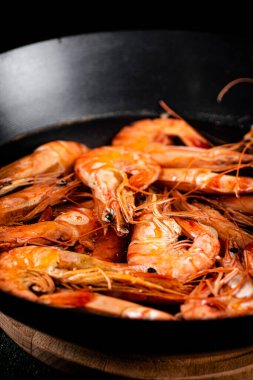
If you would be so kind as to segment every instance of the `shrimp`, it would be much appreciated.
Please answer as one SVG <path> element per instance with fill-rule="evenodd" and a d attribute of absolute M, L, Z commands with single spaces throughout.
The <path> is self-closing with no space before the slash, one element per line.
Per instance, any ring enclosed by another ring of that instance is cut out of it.
<path fill-rule="evenodd" d="M 192 212 L 192 218 L 196 219 L 200 222 L 211 227 L 215 228 L 218 233 L 219 238 L 225 242 L 228 239 L 233 241 L 237 243 L 240 248 L 244 248 L 248 244 L 253 243 L 253 239 L 251 235 L 245 231 L 236 224 L 228 219 L 227 217 L 222 215 L 219 211 L 205 204 L 200 203 L 195 201 L 191 204 L 187 202 L 184 198 L 184 196 L 180 195 L 179 201 L 174 202 L 174 207 L 179 210 L 186 210 L 190 213 L 185 215 L 191 218 L 190 212 Z M 178 198 L 178 191 L 177 196 Z"/>
<path fill-rule="evenodd" d="M 144 270 L 157 272 L 159 274 L 173 277 L 181 281 L 186 281 L 188 277 L 204 269 L 212 267 L 219 252 L 220 247 L 216 231 L 212 228 L 194 221 L 185 220 L 166 217 L 160 220 L 156 217 L 152 211 L 146 211 L 140 216 L 139 221 L 134 227 L 131 243 L 129 244 L 127 256 L 128 265 L 142 265 Z M 188 241 L 177 242 L 179 236 L 181 235 L 182 231 L 195 240 L 192 244 Z"/>
<path fill-rule="evenodd" d="M 69 260 L 73 255 L 80 256 L 85 256 L 69 252 L 71 257 L 65 254 L 61 257 L 60 250 L 58 253 L 56 248 L 47 250 L 43 247 L 26 247 L 10 251 L 10 253 L 4 253 L 0 258 L 0 288 L 10 293 L 29 300 L 43 303 L 60 307 L 81 307 L 89 311 L 128 318 L 141 319 L 175 319 L 172 315 L 155 309 L 141 306 L 130 302 L 91 292 L 88 288 L 75 291 L 62 291 L 59 293 L 54 293 L 56 289 L 52 275 L 57 273 L 57 265 L 65 268 L 74 267 Z M 15 256 L 10 260 L 10 254 Z"/>
<path fill-rule="evenodd" d="M 92 190 L 97 215 L 102 225 L 111 223 L 118 235 L 123 235 L 128 233 L 127 223 L 132 221 L 134 202 L 134 191 L 125 189 L 128 185 L 140 190 L 146 188 L 157 179 L 160 172 L 160 166 L 146 154 L 129 149 L 118 147 L 103 147 L 92 150 L 76 160 L 75 169 L 77 175 L 85 185 L 89 186 Z M 127 174 L 132 175 L 128 180 Z"/>
<path fill-rule="evenodd" d="M 19 222 L 31 220 L 39 213 L 46 209 L 50 205 L 54 205 L 62 201 L 66 197 L 80 184 L 78 180 L 69 180 L 61 179 L 45 182 L 39 184 L 33 185 L 17 192 L 10 194 L 0 198 L 0 225 L 12 225 Z"/>
<path fill-rule="evenodd" d="M 253 242 L 248 244 L 247 244 L 244 249 L 244 255 L 246 263 L 246 266 L 251 277 L 253 277 Z"/>
<path fill-rule="evenodd" d="M 225 255 L 220 261 L 220 265 L 225 268 L 233 268 L 232 272 L 222 279 L 220 286 L 220 294 L 222 295 L 227 294 L 227 289 L 222 287 L 223 283 L 227 286 L 232 290 L 232 294 L 241 299 L 253 296 L 253 282 L 248 273 L 247 263 L 242 263 L 240 260 L 240 251 L 238 247 L 234 241 L 229 240 Z"/>
<path fill-rule="evenodd" d="M 187 146 L 203 148 L 208 148 L 210 145 L 207 140 L 198 133 L 198 132 L 182 119 L 178 119 L 168 118 L 164 119 L 160 118 L 161 119 L 146 119 L 135 122 L 132 126 L 125 126 L 114 138 L 111 145 L 118 146 L 127 146 L 141 151 L 146 149 L 149 153 L 149 147 L 154 151 L 159 150 L 162 144 L 171 143 L 170 137 L 178 137 Z"/>
<path fill-rule="evenodd" d="M 106 315 L 134 319 L 159 320 L 173 320 L 175 319 L 171 314 L 152 308 L 139 305 L 135 303 L 92 292 L 87 289 L 83 289 L 74 291 L 71 290 L 58 292 L 53 294 L 45 295 L 38 298 L 38 302 L 58 307 L 79 308 L 83 308 L 88 311 L 94 312 Z"/>
<path fill-rule="evenodd" d="M 183 168 L 185 169 L 162 169 L 162 170 L 159 176 L 159 182 L 167 186 L 171 187 L 175 187 L 179 190 L 188 191 L 199 191 L 207 193 L 231 193 L 238 194 L 249 193 L 253 192 L 253 178 L 247 177 L 240 177 L 223 174 L 222 173 L 218 174 L 211 171 L 207 169 L 189 169 Z"/>
<path fill-rule="evenodd" d="M 180 312 L 178 316 L 186 320 L 205 319 L 210 319 L 225 318 L 226 316 L 225 306 L 221 303 L 216 301 L 213 297 L 208 297 L 212 294 L 210 288 L 205 281 L 201 281 L 199 285 L 195 287 L 190 295 L 188 300 L 183 304 L 182 304 L 180 308 Z M 212 282 L 214 286 L 214 279 Z"/>
<path fill-rule="evenodd" d="M 7 249 L 27 245 L 42 245 L 57 244 L 69 247 L 75 245 L 78 241 L 80 244 L 74 248 L 78 253 L 85 253 L 91 256 L 105 261 L 118 262 L 122 261 L 124 256 L 126 240 L 117 236 L 113 229 L 108 228 L 105 232 L 99 222 L 95 219 L 93 210 L 81 207 L 73 207 L 58 215 L 54 220 L 44 221 L 28 225 L 12 226 L 0 226 L 0 249 Z"/>
<path fill-rule="evenodd" d="M 21 246 L 29 244 L 48 244 L 57 243 L 72 246 L 80 239 L 83 234 L 87 235 L 98 228 L 99 224 L 95 219 L 92 210 L 83 208 L 76 208 L 59 215 L 54 221 L 45 221 L 27 225 L 13 226 L 0 226 L 0 248 L 3 249 Z"/>
<path fill-rule="evenodd" d="M 253 196 L 251 195 L 245 195 L 238 197 L 222 195 L 217 200 L 219 203 L 235 211 L 239 211 L 248 214 L 253 214 Z"/>
<path fill-rule="evenodd" d="M 90 288 L 99 284 L 97 275 L 100 275 L 107 285 L 105 289 L 113 289 L 117 292 L 118 289 L 122 289 L 130 294 L 141 294 L 151 296 L 153 291 L 155 297 L 165 299 L 177 299 L 185 295 L 175 289 L 181 289 L 175 281 L 154 279 L 139 278 L 139 276 L 130 275 L 131 268 L 126 264 L 121 264 L 107 263 L 90 257 L 85 255 L 60 249 L 55 247 L 46 247 L 31 246 L 27 247 L 15 248 L 0 255 L 0 289 L 12 294 L 22 297 L 32 301 L 39 301 L 42 294 L 52 294 L 57 290 L 56 285 L 78 288 L 76 287 L 80 286 L 84 287 L 87 293 L 87 285 Z M 48 302 L 47 303 L 77 306 L 73 299 L 63 299 L 55 297 L 55 302 L 53 302 L 54 295 L 51 303 L 47 297 L 41 299 Z M 110 302 L 114 300 L 110 297 L 107 304 L 100 311 L 104 310 L 108 315 Z M 130 304 L 119 301 L 119 305 L 128 307 Z M 96 299 L 101 299 L 102 305 L 106 298 L 98 295 Z M 93 311 L 99 311 L 98 304 L 94 304 Z M 112 309 L 112 314 L 116 315 L 116 304 Z M 95 277 L 95 284 L 92 278 L 92 273 L 97 273 Z M 138 314 L 131 313 L 133 317 L 137 317 Z M 115 286 L 110 284 L 115 280 Z M 107 280 L 111 281 L 108 286 Z M 93 309 L 91 304 L 89 310 Z M 121 281 L 125 286 L 120 285 Z M 122 312 L 118 314 L 122 317 Z"/>
<path fill-rule="evenodd" d="M 80 143 L 71 141 L 54 141 L 47 143 L 40 146 L 31 154 L 20 159 L 0 169 L 0 195 L 3 195 L 13 190 L 18 187 L 28 185 L 37 180 L 43 181 L 68 174 L 72 168 L 76 159 L 88 150 L 86 146 Z"/>
<path fill-rule="evenodd" d="M 237 253 L 235 254 L 232 252 L 233 244 L 230 244 L 230 250 L 227 248 L 224 258 L 219 261 L 222 267 L 228 270 L 223 273 L 222 272 L 215 278 L 203 281 L 193 290 L 185 304 L 181 305 L 181 316 L 186 319 L 206 319 L 232 317 L 245 315 L 253 313 L 253 281 L 250 277 L 240 261 Z"/>
<path fill-rule="evenodd" d="M 203 168 L 218 172 L 231 169 L 239 163 L 244 164 L 251 163 L 253 160 L 253 154 L 243 154 L 225 146 L 224 147 L 220 146 L 207 149 L 195 147 L 175 146 L 165 146 L 161 144 L 160 148 L 150 145 L 142 151 L 150 154 L 152 158 L 160 164 L 164 168 Z"/>
<path fill-rule="evenodd" d="M 12 294 L 17 295 L 32 300 L 37 300 L 37 296 L 36 293 L 54 293 L 55 287 L 52 277 L 59 277 L 68 270 L 81 269 L 91 265 L 90 263 L 91 259 L 85 255 L 67 251 L 54 247 L 27 246 L 12 249 L 0 255 L 0 289 L 4 290 Z"/>
<path fill-rule="evenodd" d="M 113 140 L 112 145 L 129 147 L 147 153 L 163 167 L 180 168 L 190 167 L 199 168 L 208 168 L 209 170 L 220 171 L 227 169 L 239 162 L 246 163 L 253 161 L 253 155 L 249 154 L 243 154 L 235 150 L 241 145 L 237 144 L 233 144 L 209 148 L 210 146 L 206 140 L 183 120 L 173 119 L 156 119 L 154 120 L 143 120 L 135 122 L 132 126 L 126 126 L 119 132 Z M 167 145 L 172 143 L 168 136 L 177 136 L 188 146 L 181 146 Z"/>

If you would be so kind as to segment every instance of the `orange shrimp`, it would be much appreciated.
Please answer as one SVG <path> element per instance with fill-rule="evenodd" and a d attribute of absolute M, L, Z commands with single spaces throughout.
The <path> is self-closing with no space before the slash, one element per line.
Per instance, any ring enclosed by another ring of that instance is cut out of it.
<path fill-rule="evenodd" d="M 239 211 L 248 214 L 253 214 L 253 196 L 251 195 L 245 195 L 238 197 L 233 196 L 229 195 L 228 196 L 224 195 L 217 197 L 217 201 L 221 204 L 235 211 Z"/>
<path fill-rule="evenodd" d="M 111 223 L 119 235 L 123 235 L 128 233 L 127 223 L 132 221 L 134 202 L 134 191 L 125 189 L 128 185 L 138 189 L 145 189 L 158 178 L 160 171 L 160 166 L 147 155 L 133 150 L 120 147 L 102 147 L 90 151 L 77 160 L 75 166 L 76 173 L 83 183 L 92 189 L 96 212 L 100 221 L 103 225 Z M 127 174 L 132 175 L 128 180 Z"/>
<path fill-rule="evenodd" d="M 190 213 L 186 213 L 185 215 L 198 221 L 204 224 L 215 228 L 218 233 L 219 238 L 224 242 L 228 240 L 228 239 L 237 243 L 240 248 L 244 248 L 247 244 L 253 243 L 253 237 L 247 232 L 241 228 L 235 223 L 233 221 L 229 220 L 227 216 L 223 216 L 219 211 L 208 205 L 194 201 L 192 204 L 188 203 L 184 198 L 185 197 L 177 192 L 175 194 L 179 201 L 174 202 L 174 207 L 178 210 L 186 210 Z"/>
<path fill-rule="evenodd" d="M 20 159 L 0 169 L 0 195 L 6 194 L 18 187 L 28 185 L 37 180 L 44 181 L 50 179 L 59 177 L 61 175 L 66 175 L 72 168 L 76 159 L 88 150 L 86 146 L 80 143 L 71 141 L 54 141 L 47 143 L 40 146 L 31 154 Z"/>
<path fill-rule="evenodd" d="M 165 168 L 203 168 L 218 172 L 233 168 L 240 162 L 243 164 L 251 163 L 253 160 L 253 155 L 249 154 L 243 154 L 233 149 L 232 147 L 220 146 L 207 149 L 195 147 L 175 146 L 165 146 L 161 144 L 160 148 L 152 149 L 152 146 L 148 146 L 144 151 L 150 154 L 152 158 Z"/>
<path fill-rule="evenodd" d="M 53 294 L 45 295 L 38 298 L 38 302 L 54 306 L 67 308 L 83 308 L 89 311 L 111 316 L 115 316 L 124 318 L 154 320 L 173 320 L 175 319 L 171 314 L 152 308 L 139 305 L 135 303 L 112 297 L 91 292 L 87 289 L 82 289 L 74 291 L 71 290 L 58 292 Z"/>
<path fill-rule="evenodd" d="M 216 231 L 212 228 L 206 226 L 194 221 L 184 220 L 177 218 L 175 222 L 174 218 L 164 217 L 160 220 L 150 209 L 142 214 L 139 219 L 139 223 L 134 226 L 134 228 L 131 242 L 128 248 L 127 259 L 129 265 L 142 265 L 144 270 L 157 272 L 159 274 L 173 277 L 181 281 L 185 281 L 189 277 L 204 269 L 212 267 L 219 252 L 220 247 Z M 193 243 L 186 241 L 177 242 L 178 238 L 181 235 L 182 229 L 185 234 L 194 239 Z"/>
<path fill-rule="evenodd" d="M 112 145 L 117 146 L 126 146 L 131 147 L 137 150 L 143 150 L 149 152 L 151 150 L 159 152 L 162 144 L 171 143 L 170 137 L 178 137 L 185 145 L 193 147 L 208 148 L 210 145 L 207 140 L 203 137 L 185 121 L 181 119 L 166 118 L 162 118 L 158 119 L 146 119 L 135 122 L 132 126 L 126 126 L 114 137 Z"/>
<path fill-rule="evenodd" d="M 126 243 L 125 239 L 118 237 L 113 229 L 108 228 L 105 232 L 100 223 L 95 219 L 93 210 L 85 208 L 72 206 L 72 207 L 58 215 L 54 220 L 44 221 L 28 225 L 10 226 L 0 226 L 0 248 L 5 249 L 27 245 L 42 245 L 57 244 L 69 247 L 75 245 L 78 241 L 80 244 L 74 248 L 78 253 L 85 253 L 91 256 L 102 260 L 114 262 L 121 262 L 125 254 L 125 247 Z"/>
<path fill-rule="evenodd" d="M 37 296 L 36 293 L 50 293 L 54 292 L 55 288 L 53 277 L 58 278 L 68 270 L 79 269 L 92 266 L 93 262 L 88 256 L 60 249 L 61 248 L 42 246 L 26 246 L 12 249 L 0 255 L 0 289 L 4 290 L 10 293 L 26 298 L 26 299 L 37 300 Z"/>
<path fill-rule="evenodd" d="M 191 168 L 187 169 L 186 168 L 182 169 L 163 169 L 162 170 L 159 176 L 159 181 L 166 186 L 171 187 L 175 187 L 179 190 L 188 191 L 199 191 L 207 193 L 231 193 L 238 194 L 249 193 L 253 192 L 253 178 L 247 177 L 241 177 L 228 175 L 220 173 L 220 174 L 215 173 L 207 169 L 196 169 Z"/>
<path fill-rule="evenodd" d="M 230 293 L 240 299 L 251 297 L 253 296 L 253 282 L 249 275 L 247 264 L 244 259 L 243 264 L 240 260 L 240 251 L 238 247 L 235 242 L 229 240 L 226 251 L 224 257 L 220 261 L 220 265 L 225 268 L 232 268 L 232 272 L 230 273 L 221 280 L 220 288 L 219 292 L 222 296 L 228 293 L 227 287 L 228 287 L 232 290 Z M 226 287 L 223 288 L 223 283 Z"/>
<path fill-rule="evenodd" d="M 83 307 L 90 311 L 106 313 L 104 314 L 131 318 L 148 319 L 175 319 L 171 315 L 155 309 L 143 307 L 136 304 L 91 292 L 86 286 L 84 290 L 78 290 L 77 292 L 69 291 L 53 294 L 56 289 L 55 281 L 61 284 L 61 279 L 65 280 L 62 284 L 66 283 L 66 276 L 70 276 L 69 285 L 74 286 L 73 277 L 81 274 L 79 269 L 92 269 L 98 265 L 98 269 L 103 278 L 107 278 L 103 270 L 110 268 L 113 271 L 121 273 L 124 265 L 120 264 L 105 263 L 100 260 L 93 259 L 85 255 L 67 251 L 54 247 L 38 247 L 31 246 L 13 249 L 0 255 L 0 289 L 20 297 L 33 301 L 41 302 L 57 306 L 68 307 Z M 143 280 L 145 286 L 153 284 Z M 139 278 L 134 278 L 136 284 Z M 84 278 L 87 279 L 87 274 L 84 274 Z M 117 280 L 119 281 L 120 277 L 119 274 Z"/>
<path fill-rule="evenodd" d="M 222 272 L 215 278 L 202 281 L 193 291 L 186 302 L 181 307 L 181 316 L 186 319 L 214 319 L 229 317 L 241 316 L 253 313 L 253 281 L 245 270 L 239 259 L 238 254 L 234 254 L 227 249 L 224 258 L 219 261 L 222 267 L 229 270 Z M 233 244 L 229 247 L 232 248 Z"/>
<path fill-rule="evenodd" d="M 83 208 L 75 208 L 59 215 L 54 221 L 46 221 L 27 225 L 13 226 L 0 226 L 0 248 L 4 249 L 14 247 L 30 244 L 36 245 L 61 243 L 68 246 L 72 246 L 80 239 L 83 234 L 87 235 L 97 228 L 98 228 L 99 224 L 95 219 L 92 210 Z"/>
<path fill-rule="evenodd" d="M 150 154 L 162 167 L 181 168 L 191 167 L 196 168 L 202 167 L 210 170 L 221 171 L 229 168 L 239 162 L 246 163 L 253 161 L 253 155 L 239 152 L 235 150 L 240 147 L 240 144 L 232 144 L 210 148 L 208 142 L 196 131 L 183 120 L 173 119 L 157 119 L 153 120 L 143 120 L 135 122 L 132 126 L 126 126 L 119 132 L 113 140 L 112 145 L 128 147 Z M 169 136 L 177 136 L 188 146 L 174 146 L 170 140 Z"/>
<path fill-rule="evenodd" d="M 253 276 L 253 242 L 248 244 L 247 244 L 244 249 L 244 255 L 246 263 L 247 268 L 249 273 L 252 278 Z"/>
<path fill-rule="evenodd" d="M 208 319 L 218 319 L 227 317 L 226 310 L 226 306 L 221 302 L 217 301 L 214 297 L 210 297 L 212 293 L 210 288 L 205 281 L 201 281 L 199 285 L 196 286 L 190 295 L 188 300 L 180 306 L 180 311 L 179 316 L 186 320 L 194 320 L 199 319 L 203 320 Z M 212 280 L 213 287 L 216 281 Z"/>
<path fill-rule="evenodd" d="M 200 285 L 195 288 L 191 295 L 191 297 L 193 298 L 181 305 L 181 309 L 180 316 L 187 320 L 206 319 L 218 319 L 232 317 L 237 317 L 252 314 L 253 312 L 253 295 L 246 297 L 243 299 L 236 298 L 235 296 L 223 297 L 212 297 L 210 289 L 206 284 L 201 283 Z M 210 285 L 212 282 L 215 287 L 215 281 L 210 281 Z"/>
<path fill-rule="evenodd" d="M 73 191 L 80 184 L 78 180 L 60 179 L 61 180 L 56 180 L 45 182 L 28 187 L 22 190 L 5 196 L 0 198 L 0 225 L 11 225 L 19 222 L 31 220 L 39 213 L 46 209 L 47 206 L 59 203 Z"/>

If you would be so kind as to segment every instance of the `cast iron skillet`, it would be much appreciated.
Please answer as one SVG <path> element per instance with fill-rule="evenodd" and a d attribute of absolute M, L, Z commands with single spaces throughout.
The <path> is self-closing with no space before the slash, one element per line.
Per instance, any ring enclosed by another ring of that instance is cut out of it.
<path fill-rule="evenodd" d="M 158 103 L 161 98 L 179 113 L 216 142 L 237 140 L 248 129 L 252 121 L 252 104 L 253 86 L 242 84 L 228 94 L 221 105 L 216 103 L 217 92 L 227 83 L 236 77 L 253 77 L 253 50 L 250 38 L 225 35 L 226 36 L 170 31 L 136 31 L 74 36 L 45 42 L 7 52 L 0 57 L 0 132 L 1 142 L 0 157 L 2 165 L 30 152 L 38 145 L 52 139 L 72 139 L 83 142 L 92 147 L 108 144 L 113 136 L 123 125 L 139 118 L 158 116 L 162 111 Z M 0 292 L 0 309 L 11 316 L 45 332 L 86 345 L 91 345 L 108 351 L 109 347 L 114 350 L 182 352 L 221 349 L 244 345 L 253 344 L 253 316 L 221 320 L 168 322 L 127 320 L 106 317 L 75 310 L 64 310 L 36 304 Z"/>

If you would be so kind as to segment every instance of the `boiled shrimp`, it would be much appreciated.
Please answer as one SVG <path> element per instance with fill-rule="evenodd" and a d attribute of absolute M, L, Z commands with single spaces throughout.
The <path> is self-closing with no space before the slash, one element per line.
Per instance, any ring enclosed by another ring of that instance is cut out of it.
<path fill-rule="evenodd" d="M 234 250 L 234 243 L 231 242 L 226 252 L 224 257 L 220 259 L 221 270 L 219 274 L 216 278 L 201 281 L 191 294 L 188 301 L 181 305 L 181 315 L 186 319 L 206 319 L 232 317 L 245 315 L 253 313 L 253 281 L 248 274 L 248 272 L 240 261 L 239 256 L 239 252 L 234 254 L 232 251 Z M 227 269 L 222 272 L 223 268 Z"/>
<path fill-rule="evenodd" d="M 60 307 L 68 307 L 83 308 L 89 311 L 126 318 L 143 319 L 175 319 L 172 315 L 152 308 L 141 306 L 137 304 L 92 292 L 87 288 L 74 291 L 72 290 L 59 292 L 55 293 L 56 289 L 55 283 L 51 275 L 56 274 L 57 256 L 56 251 L 51 253 L 51 257 L 42 247 L 36 247 L 37 253 L 34 247 L 28 247 L 32 249 L 25 248 L 9 251 L 14 255 L 12 263 L 9 261 L 8 253 L 1 256 L 0 261 L 0 266 L 1 270 L 0 277 L 0 288 L 12 294 L 29 300 Z M 72 263 L 60 262 L 59 266 L 62 264 L 64 268 L 69 267 Z"/>
<path fill-rule="evenodd" d="M 225 304 L 216 301 L 211 297 L 210 297 L 212 293 L 209 286 L 207 285 L 205 281 L 201 281 L 199 285 L 196 286 L 190 295 L 190 298 L 185 303 L 181 305 L 180 310 L 179 316 L 186 320 L 193 320 L 200 319 L 202 320 L 209 319 L 226 318 Z M 214 279 L 212 282 L 214 286 Z"/>
<path fill-rule="evenodd" d="M 229 147 L 223 146 L 225 147 L 220 146 L 207 149 L 195 147 L 175 146 L 166 146 L 162 145 L 159 147 L 153 147 L 149 145 L 144 151 L 150 154 L 152 158 L 165 168 L 203 168 L 218 172 L 234 168 L 238 163 L 245 164 L 253 162 L 253 155 L 249 154 L 243 154 Z"/>
<path fill-rule="evenodd" d="M 250 284 L 249 295 L 242 298 L 238 298 L 233 295 L 227 296 L 213 297 L 210 289 L 210 285 L 215 287 L 215 279 L 209 282 L 209 286 L 204 282 L 197 286 L 194 290 L 190 296 L 192 298 L 181 305 L 181 309 L 180 316 L 187 320 L 206 319 L 218 319 L 230 317 L 237 317 L 252 314 L 253 312 L 253 301 L 252 284 Z"/>
<path fill-rule="evenodd" d="M 132 126 L 124 127 L 116 136 L 113 140 L 113 145 L 129 147 L 150 154 L 162 167 L 181 168 L 191 167 L 196 168 L 208 168 L 209 170 L 220 171 L 230 168 L 239 163 L 247 163 L 253 161 L 253 155 L 239 152 L 235 150 L 240 147 L 240 144 L 233 144 L 215 147 L 207 149 L 209 146 L 208 142 L 196 131 L 183 120 L 173 119 L 157 119 L 153 120 L 143 120 L 135 122 Z M 171 145 L 170 136 L 177 136 L 188 146 L 177 146 Z"/>
<path fill-rule="evenodd" d="M 127 260 L 130 265 L 142 265 L 146 271 L 154 271 L 162 275 L 168 275 L 181 281 L 185 281 L 190 276 L 197 273 L 203 269 L 209 268 L 213 265 L 218 254 L 220 247 L 216 231 L 212 228 L 197 222 L 187 220 L 168 218 L 162 218 L 162 221 L 157 218 L 152 211 L 146 211 L 139 217 L 139 223 L 134 226 L 134 228 L 131 242 L 128 247 Z M 177 241 L 182 231 L 194 240 L 192 244 L 189 240 L 179 242 Z"/>
<path fill-rule="evenodd" d="M 145 298 L 171 301 L 185 298 L 185 291 L 179 283 L 172 279 L 165 279 L 153 278 L 151 273 L 145 274 L 136 272 L 136 267 L 131 267 L 126 264 L 121 264 L 109 263 L 92 258 L 86 255 L 68 251 L 54 247 L 27 246 L 13 249 L 0 255 L 0 289 L 15 295 L 37 301 L 38 295 L 55 293 L 56 288 L 56 284 L 70 288 L 87 287 L 97 289 L 103 291 L 114 291 L 118 294 L 128 294 L 132 296 L 136 295 Z"/>
<path fill-rule="evenodd" d="M 31 154 L 20 159 L 0 169 L 0 195 L 8 193 L 18 187 L 28 185 L 36 181 L 43 181 L 65 175 L 71 170 L 76 159 L 88 150 L 86 146 L 80 143 L 71 141 L 53 141 L 48 143 L 47 143 L 40 146 Z"/>
<path fill-rule="evenodd" d="M 91 292 L 87 289 L 82 289 L 80 290 L 72 291 L 70 290 L 42 296 L 38 298 L 38 302 L 54 306 L 68 308 L 83 308 L 88 311 L 94 312 L 106 315 L 134 319 L 161 320 L 173 320 L 175 319 L 171 314 L 152 308 L 139 305 L 135 303 L 112 297 Z"/>
<path fill-rule="evenodd" d="M 69 246 L 73 245 L 84 235 L 86 236 L 99 227 L 99 223 L 95 219 L 92 210 L 83 208 L 73 208 L 71 210 L 61 214 L 52 221 L 45 221 L 27 225 L 11 226 L 0 226 L 0 248 L 3 249 L 21 246 L 29 244 L 35 245 L 50 244 L 63 244 Z"/>
<path fill-rule="evenodd" d="M 113 139 L 112 145 L 117 146 L 127 146 L 137 150 L 145 150 L 150 153 L 149 149 L 158 151 L 162 144 L 171 144 L 171 137 L 178 137 L 186 146 L 208 148 L 210 145 L 207 140 L 198 133 L 198 132 L 182 119 L 177 119 L 167 118 L 165 119 L 161 118 L 159 119 L 147 119 L 138 121 L 129 126 L 124 127 Z"/>
<path fill-rule="evenodd" d="M 240 194 L 249 193 L 253 192 L 253 178 L 247 177 L 235 176 L 227 175 L 222 173 L 218 174 L 211 171 L 207 169 L 190 169 L 162 169 L 162 170 L 159 176 L 159 180 L 163 185 L 185 191 L 198 191 L 208 193 L 225 193 L 229 194 L 233 193 L 237 195 Z"/>
<path fill-rule="evenodd" d="M 253 242 L 248 244 L 247 244 L 244 249 L 244 254 L 246 265 L 246 267 L 251 277 L 253 278 Z"/>
<path fill-rule="evenodd" d="M 218 233 L 219 238 L 224 242 L 228 240 L 234 241 L 240 248 L 244 248 L 247 244 L 253 243 L 253 237 L 246 231 L 241 228 L 235 223 L 226 216 L 222 215 L 219 211 L 212 207 L 208 205 L 195 201 L 192 204 L 186 201 L 185 197 L 177 192 L 176 196 L 178 200 L 174 203 L 174 207 L 178 210 L 186 210 L 185 215 L 198 221 L 204 224 L 215 228 Z"/>
<path fill-rule="evenodd" d="M 219 203 L 235 211 L 239 211 L 248 214 L 253 214 L 253 196 L 251 195 L 245 195 L 238 197 L 222 195 L 217 200 Z"/>
<path fill-rule="evenodd" d="M 10 194 L 0 198 L 0 225 L 12 225 L 21 222 L 30 220 L 47 208 L 50 205 L 54 205 L 61 202 L 66 197 L 75 189 L 80 185 L 78 180 L 61 179 L 45 182 L 39 184 L 33 185 L 17 192 Z"/>
<path fill-rule="evenodd" d="M 37 300 L 37 296 L 36 293 L 53 293 L 55 290 L 55 286 L 53 277 L 59 277 L 67 271 L 76 268 L 80 269 L 89 266 L 90 259 L 85 255 L 67 251 L 54 247 L 27 246 L 11 249 L 10 251 L 2 253 L 0 256 L 0 288 L 10 293 L 32 300 Z"/>
<path fill-rule="evenodd" d="M 253 216 L 248 212 L 246 212 L 247 207 L 245 203 L 245 201 L 243 201 L 241 206 L 239 205 L 240 203 L 240 198 L 249 197 L 249 198 L 252 196 L 240 196 L 236 197 L 231 196 L 221 196 L 211 197 L 207 200 L 202 196 L 198 196 L 198 198 L 202 199 L 206 202 L 211 204 L 211 206 L 224 213 L 224 216 L 235 224 L 239 226 L 241 226 L 245 228 L 252 227 L 253 225 Z M 233 207 L 233 201 L 230 201 L 226 202 L 226 199 L 223 203 L 222 198 L 234 198 L 239 200 L 239 203 L 235 202 L 235 204 Z M 230 204 L 231 202 L 231 206 L 230 208 Z M 249 208 L 250 210 L 250 206 L 249 204 Z M 249 201 L 250 203 L 250 198 Z"/>
<path fill-rule="evenodd" d="M 134 199 L 134 191 L 127 189 L 128 185 L 137 189 L 145 189 L 158 178 L 160 171 L 160 166 L 147 155 L 133 150 L 120 147 L 103 147 L 92 150 L 76 160 L 75 169 L 77 175 L 85 185 L 89 186 L 92 190 L 97 215 L 102 225 L 110 223 L 119 235 L 123 235 L 129 233 L 127 222 L 132 221 L 133 217 Z M 132 175 L 128 180 L 127 174 Z"/>

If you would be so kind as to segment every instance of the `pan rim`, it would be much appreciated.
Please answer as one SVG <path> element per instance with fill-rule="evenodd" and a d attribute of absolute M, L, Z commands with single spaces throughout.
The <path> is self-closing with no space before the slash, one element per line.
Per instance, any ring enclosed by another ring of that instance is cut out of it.
<path fill-rule="evenodd" d="M 51 38 L 30 43 L 26 44 L 1 52 L 0 59 L 3 56 L 19 50 L 49 43 L 61 43 L 66 40 L 66 41 L 75 38 L 86 38 L 100 36 L 109 36 L 113 34 L 120 34 L 124 35 L 131 34 L 154 34 L 158 33 L 169 34 L 189 34 L 198 36 L 203 35 L 207 36 L 210 38 L 224 37 L 233 34 L 228 32 L 215 32 L 205 31 L 177 29 L 161 29 L 155 28 L 149 29 L 145 28 L 143 29 L 133 29 L 131 30 L 123 29 L 100 31 L 83 33 L 69 34 L 63 35 L 59 37 Z M 252 38 L 252 36 L 247 31 L 243 36 L 235 32 L 234 31 L 233 36 L 237 36 L 243 38 L 247 37 Z"/>

